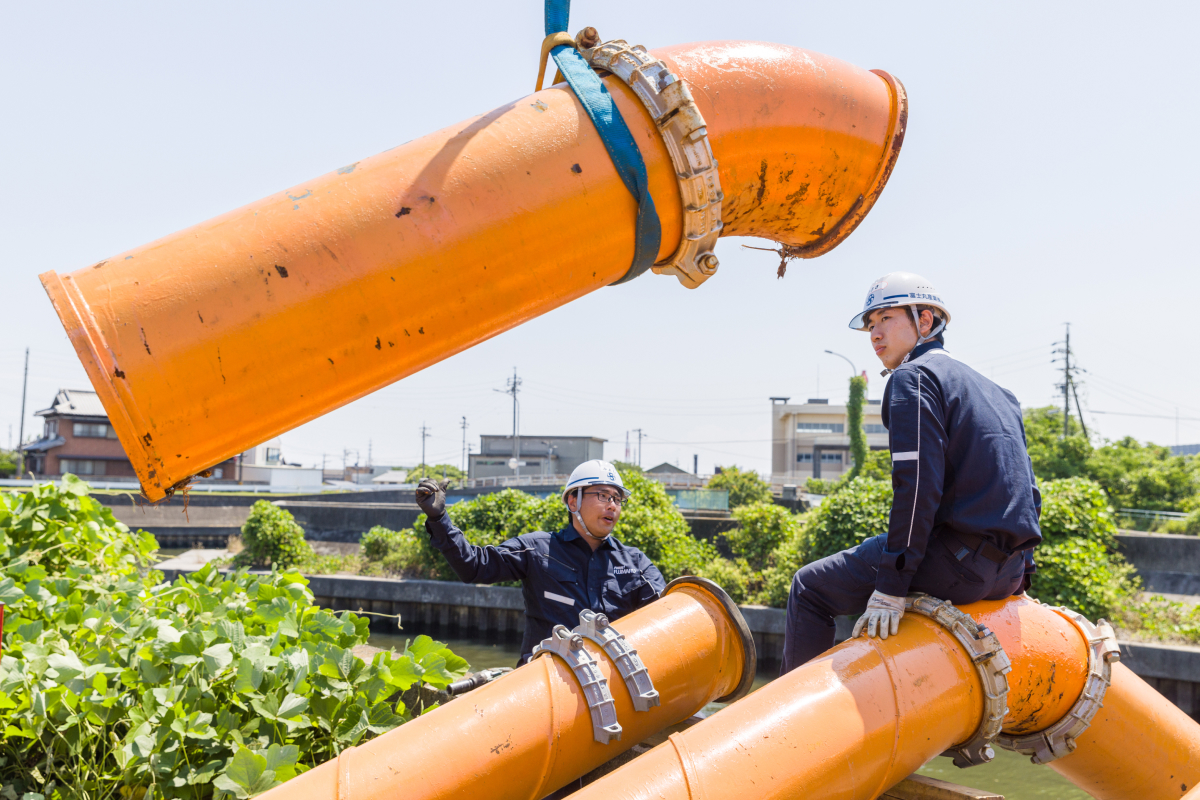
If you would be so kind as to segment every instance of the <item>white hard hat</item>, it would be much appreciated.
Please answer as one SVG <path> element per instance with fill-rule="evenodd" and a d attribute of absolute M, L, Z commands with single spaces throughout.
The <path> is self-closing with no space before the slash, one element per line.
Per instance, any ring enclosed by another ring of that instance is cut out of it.
<path fill-rule="evenodd" d="M 564 489 L 562 497 L 565 503 L 567 495 L 571 492 L 591 486 L 602 485 L 612 486 L 620 490 L 622 497 L 628 497 L 629 493 L 624 486 L 619 472 L 611 463 L 597 459 L 584 462 L 574 469 Z"/>
<path fill-rule="evenodd" d="M 862 311 L 850 320 L 849 327 L 855 330 L 867 331 L 867 318 L 873 311 L 888 307 L 926 305 L 933 306 L 941 311 L 942 322 L 930 336 L 934 336 L 941 332 L 950 321 L 950 312 L 934 287 L 923 277 L 909 272 L 893 272 L 875 281 L 869 289 Z"/>

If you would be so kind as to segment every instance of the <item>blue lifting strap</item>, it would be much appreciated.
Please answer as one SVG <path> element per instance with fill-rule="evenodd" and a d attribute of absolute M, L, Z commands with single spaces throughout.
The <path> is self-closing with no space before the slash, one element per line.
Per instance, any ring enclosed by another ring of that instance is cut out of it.
<path fill-rule="evenodd" d="M 634 257 L 631 267 L 614 285 L 629 281 L 645 272 L 655 261 L 661 242 L 661 225 L 648 186 L 647 172 L 643 158 L 631 133 L 604 84 L 577 50 L 564 44 L 551 49 L 551 57 L 587 112 L 624 184 L 638 203 Z M 570 0 L 545 0 L 545 23 L 547 36 L 568 30 Z"/>

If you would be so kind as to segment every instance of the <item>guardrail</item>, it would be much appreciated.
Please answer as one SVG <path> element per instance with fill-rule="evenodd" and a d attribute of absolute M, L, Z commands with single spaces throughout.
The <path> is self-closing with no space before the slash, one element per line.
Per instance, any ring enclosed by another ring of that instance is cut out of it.
<path fill-rule="evenodd" d="M 1119 508 L 1116 513 L 1128 516 L 1152 519 L 1164 519 L 1168 520 L 1181 519 L 1187 519 L 1188 513 L 1137 509 Z"/>
<path fill-rule="evenodd" d="M 569 475 L 512 475 L 470 479 L 465 482 L 465 488 L 510 487 L 535 486 L 564 486 L 569 478 Z"/>

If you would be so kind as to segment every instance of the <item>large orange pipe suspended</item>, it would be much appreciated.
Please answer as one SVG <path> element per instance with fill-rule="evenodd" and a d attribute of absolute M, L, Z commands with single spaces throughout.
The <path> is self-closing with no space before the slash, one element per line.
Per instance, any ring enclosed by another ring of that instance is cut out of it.
<path fill-rule="evenodd" d="M 900 635 L 885 640 L 852 639 L 730 706 L 572 796 L 584 800 L 688 800 L 755 797 L 761 800 L 808 797 L 826 800 L 872 800 L 938 754 L 968 739 L 978 726 L 983 706 L 981 681 L 964 648 L 941 627 L 926 617 L 909 614 L 902 619 Z M 1101 800 L 1174 800 L 1200 781 L 1200 727 L 1118 663 L 1102 711 L 1077 742 L 1077 751 L 1050 765 Z M 1083 690 L 1088 658 L 1086 643 L 1077 629 L 1062 616 L 1022 596 L 1004 601 L 978 603 L 961 609 L 994 631 L 1012 662 L 1004 733 L 1021 734 L 1044 730 L 1066 715 Z"/>
<path fill-rule="evenodd" d="M 50 272 L 40 276 L 150 500 L 161 499 L 171 487 L 210 466 L 622 277 L 632 261 L 636 207 L 573 92 L 561 84 L 182 231 L 63 276 Z M 746 42 L 714 42 L 655 51 L 689 86 L 706 123 L 724 194 L 724 235 L 762 236 L 793 246 L 809 258 L 831 249 L 856 227 L 884 187 L 902 142 L 907 105 L 899 82 L 826 56 L 790 47 Z M 625 84 L 610 74 L 604 79 L 643 153 L 663 230 L 659 259 L 668 258 L 681 241 L 680 190 L 665 145 L 643 105 Z"/>
<path fill-rule="evenodd" d="M 660 695 L 660 706 L 636 713 L 623 680 L 606 653 L 589 641 L 584 642 L 608 681 L 622 730 L 621 740 L 602 745 L 595 740 L 589 711 L 574 674 L 559 657 L 543 656 L 505 676 L 287 782 L 262 796 L 266 800 L 388 800 L 400 796 L 412 800 L 486 797 L 490 800 L 536 800 L 636 745 L 641 740 L 696 713 L 708 703 L 719 698 L 737 699 L 748 691 L 755 672 L 753 639 L 735 606 L 717 585 L 695 578 L 674 582 L 660 600 L 621 619 L 616 626 L 642 659 Z"/>

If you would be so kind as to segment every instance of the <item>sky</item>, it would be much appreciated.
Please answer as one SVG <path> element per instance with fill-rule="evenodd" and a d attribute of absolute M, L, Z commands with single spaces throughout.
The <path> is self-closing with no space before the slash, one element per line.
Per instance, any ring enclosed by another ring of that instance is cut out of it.
<path fill-rule="evenodd" d="M 460 463 L 465 416 L 468 440 L 512 431 L 512 398 L 498 392 L 517 369 L 522 434 L 601 436 L 609 458 L 624 459 L 627 432 L 641 428 L 643 465 L 667 461 L 706 472 L 730 464 L 770 471 L 770 396 L 845 400 L 851 369 L 832 349 L 875 377 L 880 369 L 864 335 L 846 328 L 873 279 L 896 269 L 922 273 L 938 288 L 953 313 L 947 349 L 1033 406 L 1062 402 L 1052 352 L 1070 322 L 1086 424 L 1098 438 L 1131 436 L 1164 444 L 1200 442 L 1200 372 L 1191 364 L 1190 318 L 1200 287 L 1194 243 L 1200 214 L 1200 60 L 1194 55 L 1200 3 L 824 3 L 739 0 L 734 14 L 717 2 L 625 5 L 576 0 L 570 30 L 593 24 L 603 35 L 653 47 L 712 39 L 761 40 L 802 47 L 896 75 L 907 87 L 911 110 L 904 148 L 883 196 L 856 232 L 823 258 L 793 262 L 784 280 L 775 278 L 776 256 L 741 247 L 762 240 L 721 239 L 719 273 L 696 291 L 654 274 L 587 296 L 283 435 L 283 456 L 291 463 L 415 464 L 428 426 L 427 461 Z M 88 388 L 88 381 L 36 277 L 46 270 L 69 272 L 531 93 L 542 34 L 541 2 L 387 3 L 21 3 L 0 0 L 0 288 L 0 445 L 18 437 L 25 348 L 30 350 L 25 436 L 41 429 L 32 411 L 48 406 L 58 388 Z M 600 333 L 608 355 L 585 352 L 580 343 Z M 881 397 L 885 380 L 871 377 L 869 395 Z"/>

